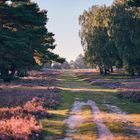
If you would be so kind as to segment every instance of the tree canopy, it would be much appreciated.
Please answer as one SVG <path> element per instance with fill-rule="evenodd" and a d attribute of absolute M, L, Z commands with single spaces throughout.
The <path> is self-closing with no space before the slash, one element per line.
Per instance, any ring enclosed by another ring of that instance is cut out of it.
<path fill-rule="evenodd" d="M 43 10 L 40 10 L 40 9 L 36 3 L 32 2 L 29 0 L 4 0 L 0 1 L 0 69 L 1 77 L 5 79 L 5 77 L 11 76 L 15 76 L 14 75 L 16 71 L 27 70 L 32 68 L 38 65 L 42 65 L 47 62 L 50 61 L 54 61 L 63 62 L 64 60 L 65 59 L 58 57 L 60 56 L 55 54 L 51 51 L 57 46 L 53 43 L 55 42 L 54 35 L 53 33 L 49 32 L 47 28 L 46 29 L 46 24 L 48 20 L 47 15 L 47 11 Z"/>
<path fill-rule="evenodd" d="M 89 63 L 91 66 L 96 65 L 100 70 L 101 74 L 107 74 L 107 72 L 112 71 L 112 67 L 115 66 L 119 68 L 120 67 L 124 67 L 129 73 L 134 74 L 135 72 L 140 73 L 140 35 L 139 37 L 140 29 L 139 27 L 140 23 L 140 9 L 134 7 L 134 8 L 128 6 L 126 0 L 115 0 L 113 4 L 110 6 L 94 6 L 87 11 L 86 11 L 81 15 L 79 19 L 81 27 L 80 34 L 81 39 L 83 47 L 85 54 L 85 58 L 88 64 Z"/>
<path fill-rule="evenodd" d="M 129 0 L 128 2 L 129 6 L 140 7 L 140 0 Z"/>

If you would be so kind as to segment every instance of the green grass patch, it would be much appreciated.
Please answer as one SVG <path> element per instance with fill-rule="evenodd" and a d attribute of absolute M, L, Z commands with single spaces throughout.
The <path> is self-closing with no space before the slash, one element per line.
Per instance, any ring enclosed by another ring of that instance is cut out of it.
<path fill-rule="evenodd" d="M 121 133 L 119 134 L 123 133 L 121 134 L 127 134 L 128 133 L 128 129 L 126 128 L 125 123 L 121 122 L 105 122 L 106 126 L 109 128 L 112 133 Z"/>

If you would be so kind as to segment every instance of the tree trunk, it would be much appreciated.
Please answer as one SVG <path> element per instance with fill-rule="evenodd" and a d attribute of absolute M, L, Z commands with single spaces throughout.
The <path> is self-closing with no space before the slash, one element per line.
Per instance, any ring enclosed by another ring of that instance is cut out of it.
<path fill-rule="evenodd" d="M 27 70 L 18 70 L 17 72 L 17 76 L 20 77 L 24 77 L 28 75 Z"/>
<path fill-rule="evenodd" d="M 133 67 L 130 71 L 131 76 L 134 76 L 135 74 Z"/>
<path fill-rule="evenodd" d="M 104 75 L 105 75 L 109 74 L 107 73 L 107 69 L 105 67 L 104 71 Z"/>
<path fill-rule="evenodd" d="M 112 74 L 114 71 L 112 66 L 110 69 Z"/>
<path fill-rule="evenodd" d="M 100 75 L 104 75 L 102 74 L 104 73 L 102 67 L 99 67 Z"/>
<path fill-rule="evenodd" d="M 9 75 L 9 70 L 8 69 L 4 69 L 4 67 L 1 71 L 1 78 L 2 78 L 4 82 L 11 82 L 12 78 L 10 74 Z"/>
<path fill-rule="evenodd" d="M 16 70 L 17 69 L 13 68 L 11 70 L 11 77 L 13 77 L 14 78 Z"/>

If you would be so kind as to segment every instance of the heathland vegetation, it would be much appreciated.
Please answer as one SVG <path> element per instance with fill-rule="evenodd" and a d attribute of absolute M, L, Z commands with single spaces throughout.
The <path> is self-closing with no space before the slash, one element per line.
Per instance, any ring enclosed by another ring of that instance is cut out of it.
<path fill-rule="evenodd" d="M 46 25 L 48 21 L 47 11 L 40 9 L 38 5 L 30 0 L 0 0 L 0 140 L 58 140 L 62 139 L 94 140 L 98 139 L 103 140 L 136 140 L 140 139 L 140 53 L 140 4 L 139 0 L 115 0 L 111 6 L 105 6 L 93 5 L 89 10 L 85 10 L 79 19 L 81 27 L 80 36 L 84 51 L 84 56 L 80 54 L 75 61 L 68 62 L 63 58 L 52 52 L 56 47 L 53 33 L 49 31 Z M 87 69 L 92 67 L 95 69 Z"/>

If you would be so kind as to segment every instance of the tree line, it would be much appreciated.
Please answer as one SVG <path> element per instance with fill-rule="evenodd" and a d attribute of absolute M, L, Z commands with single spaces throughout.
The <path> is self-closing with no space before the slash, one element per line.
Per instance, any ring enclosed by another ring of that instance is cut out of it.
<path fill-rule="evenodd" d="M 62 64 L 55 62 L 51 65 L 46 64 L 45 68 L 60 69 L 86 69 L 90 68 L 86 66 L 88 65 L 85 64 L 84 56 L 81 54 L 79 54 L 76 58 L 75 60 L 71 60 L 69 63 L 67 60 L 63 63 Z"/>
<path fill-rule="evenodd" d="M 115 0 L 111 6 L 107 6 L 105 5 L 101 6 L 97 5 L 93 5 L 89 10 L 85 10 L 81 16 L 80 14 L 79 21 L 81 26 L 80 33 L 81 40 L 83 47 L 84 50 L 86 63 L 93 67 L 93 66 L 97 66 L 99 69 L 101 74 L 106 74 L 112 72 L 113 72 L 113 66 L 117 67 L 118 68 L 125 68 L 126 71 L 132 75 L 136 74 L 140 75 L 140 20 L 140 2 L 137 0 L 129 0 L 131 1 L 123 0 Z"/>
<path fill-rule="evenodd" d="M 46 24 L 48 20 L 47 13 L 48 12 L 44 10 L 40 10 L 39 6 L 35 3 L 30 1 L 31 0 L 1 0 L 0 3 L 0 70 L 1 78 L 5 80 L 3 81 L 8 81 L 14 78 L 16 73 L 16 76 L 24 75 L 27 71 L 36 67 L 41 66 L 46 62 L 51 63 L 52 61 L 56 61 L 61 63 L 65 61 L 63 58 L 59 57 L 59 55 L 53 53 L 52 50 L 57 46 L 53 43 L 55 43 L 54 35 L 53 33 L 48 31 Z"/>

